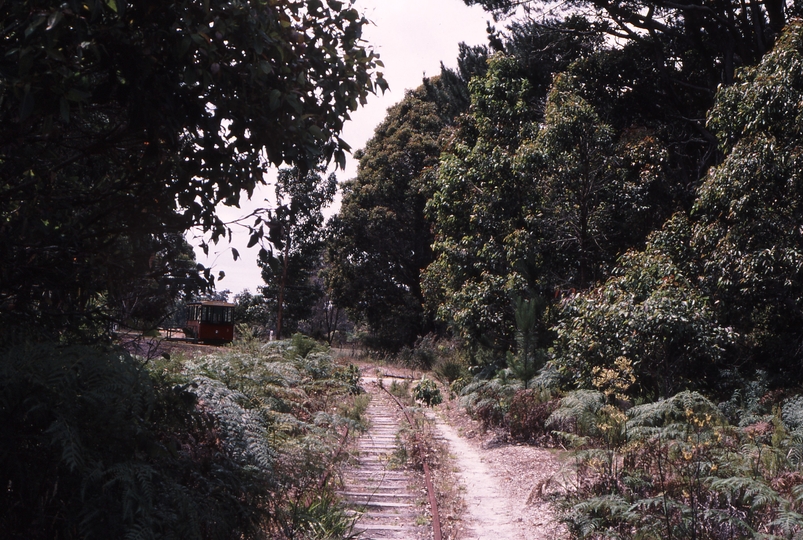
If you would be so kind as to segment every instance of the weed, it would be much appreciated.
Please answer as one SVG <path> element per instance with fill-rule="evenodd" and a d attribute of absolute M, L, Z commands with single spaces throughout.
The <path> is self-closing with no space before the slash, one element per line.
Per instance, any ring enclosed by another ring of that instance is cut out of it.
<path fill-rule="evenodd" d="M 371 397 L 367 394 L 361 394 L 357 395 L 353 395 L 338 405 L 338 415 L 344 418 L 347 418 L 353 421 L 361 427 L 364 427 L 366 422 L 365 413 L 370 403 Z"/>
<path fill-rule="evenodd" d="M 391 394 L 398 398 L 403 402 L 409 401 L 410 395 L 410 380 L 404 380 L 400 382 L 394 378 L 388 390 Z"/>

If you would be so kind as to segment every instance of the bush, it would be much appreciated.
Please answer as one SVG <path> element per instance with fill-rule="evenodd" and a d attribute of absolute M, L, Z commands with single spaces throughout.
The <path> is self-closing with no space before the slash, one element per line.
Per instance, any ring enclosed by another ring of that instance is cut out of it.
<path fill-rule="evenodd" d="M 464 386 L 460 392 L 461 396 L 461 403 L 469 414 L 481 422 L 483 429 L 495 428 L 504 426 L 505 415 L 511 400 L 516 391 L 521 388 L 521 384 L 517 381 L 512 385 L 508 379 L 498 378 L 487 380 L 481 380 L 472 382 Z"/>
<path fill-rule="evenodd" d="M 431 370 L 438 356 L 436 345 L 436 339 L 431 333 L 426 336 L 418 338 L 412 348 L 404 346 L 399 352 L 398 359 L 403 365 L 412 369 Z"/>
<path fill-rule="evenodd" d="M 138 361 L 123 351 L 79 346 L 62 347 L 55 344 L 25 345 L 5 350 L 0 357 L 0 479 L 0 523 L 9 537 L 42 538 L 122 538 L 152 531 L 179 538 L 200 538 L 204 535 L 225 538 L 248 536 L 258 530 L 260 501 L 265 500 L 269 484 L 259 481 L 259 474 L 246 474 L 236 456 L 226 447 L 220 424 L 212 411 L 199 409 L 188 385 L 154 384 Z"/>
<path fill-rule="evenodd" d="M 531 441 L 536 442 L 550 436 L 551 430 L 546 428 L 546 423 L 551 414 L 556 410 L 559 404 L 559 399 L 550 399 L 550 395 L 532 389 L 516 391 L 505 414 L 504 420 L 512 438 L 523 441 Z"/>
<path fill-rule="evenodd" d="M 456 353 L 452 352 L 439 357 L 434 363 L 433 370 L 437 378 L 445 384 L 450 385 L 457 380 L 468 375 L 467 363 Z"/>
<path fill-rule="evenodd" d="M 414 399 L 418 402 L 423 403 L 429 407 L 442 403 L 442 396 L 440 391 L 434 381 L 422 377 L 418 384 L 414 387 L 413 392 Z"/>
<path fill-rule="evenodd" d="M 326 349 L 313 339 L 300 333 L 294 333 L 291 338 L 291 347 L 293 352 L 298 358 L 302 359 L 306 358 L 308 354 L 314 351 L 321 351 Z"/>
<path fill-rule="evenodd" d="M 394 379 L 391 384 L 388 390 L 390 393 L 398 398 L 403 402 L 409 399 L 410 381 L 405 380 L 401 383 Z"/>
<path fill-rule="evenodd" d="M 574 538 L 659 538 L 723 540 L 737 538 L 798 538 L 803 532 L 803 509 L 800 466 L 795 450 L 800 441 L 785 432 L 778 408 L 771 422 L 760 422 L 742 427 L 730 426 L 712 402 L 696 392 L 682 392 L 665 400 L 633 407 L 628 412 L 624 439 L 606 449 L 590 448 L 577 453 L 577 465 L 580 479 L 575 490 L 567 494 L 564 519 Z M 592 409 L 590 395 L 582 394 L 575 401 L 578 411 Z M 607 405 L 597 408 L 596 428 L 586 427 L 587 431 L 603 432 L 604 415 L 599 414 Z"/>

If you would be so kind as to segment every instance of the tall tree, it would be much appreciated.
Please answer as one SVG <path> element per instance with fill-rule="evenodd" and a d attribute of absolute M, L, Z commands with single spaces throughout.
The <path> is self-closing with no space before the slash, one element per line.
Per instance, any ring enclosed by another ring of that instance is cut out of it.
<path fill-rule="evenodd" d="M 262 270 L 262 276 L 266 285 L 261 288 L 263 296 L 276 303 L 276 337 L 280 338 L 286 328 L 295 329 L 299 320 L 306 318 L 323 292 L 318 284 L 313 283 L 312 278 L 320 263 L 324 237 L 323 228 L 324 219 L 322 209 L 332 203 L 336 189 L 336 178 L 334 174 L 323 177 L 324 168 L 303 172 L 298 168 L 280 170 L 275 190 L 277 207 L 270 222 L 270 238 L 275 250 L 260 249 L 258 263 Z"/>
<path fill-rule="evenodd" d="M 577 383 L 589 386 L 595 376 L 594 368 L 607 371 L 621 354 L 633 368 L 639 391 L 665 396 L 684 388 L 723 389 L 725 371 L 751 377 L 760 369 L 784 387 L 799 382 L 803 356 L 803 206 L 803 151 L 803 131 L 798 120 L 803 114 L 803 23 L 795 20 L 757 67 L 741 70 L 735 85 L 721 88 L 707 123 L 720 139 L 725 160 L 706 175 L 690 216 L 680 212 L 650 237 L 645 250 L 626 252 L 613 272 L 613 276 L 602 285 L 568 303 L 565 319 L 560 323 L 556 360 Z"/>
<path fill-rule="evenodd" d="M 695 244 L 705 262 L 705 282 L 716 299 L 720 318 L 744 335 L 746 348 L 740 362 L 751 368 L 763 368 L 797 378 L 803 363 L 803 205 L 803 83 L 803 24 L 799 20 L 791 23 L 775 47 L 757 67 L 740 71 L 738 84 L 719 90 L 715 107 L 709 113 L 709 124 L 721 140 L 726 159 L 705 178 L 692 214 L 696 218 Z"/>
<path fill-rule="evenodd" d="M 112 259 L 109 270 L 117 274 L 113 276 L 106 276 L 107 290 L 104 297 L 111 318 L 133 328 L 152 329 L 161 324 L 166 317 L 175 313 L 179 306 L 207 289 L 205 281 L 196 262 L 194 251 L 182 235 L 176 233 L 141 239 L 123 238 L 104 255 Z"/>
<path fill-rule="evenodd" d="M 666 204 L 656 200 L 653 192 L 661 189 L 667 180 L 664 166 L 666 151 L 648 129 L 632 128 L 619 132 L 603 120 L 592 105 L 578 91 L 582 81 L 570 72 L 557 76 L 548 97 L 542 126 L 533 140 L 523 144 L 518 157 L 521 170 L 531 178 L 537 195 L 537 207 L 531 220 L 539 231 L 539 239 L 530 247 L 543 262 L 541 271 L 551 276 L 542 280 L 543 285 L 565 289 L 585 289 L 607 276 L 616 257 L 629 248 L 642 242 L 650 231 L 661 224 L 667 213 Z"/>
<path fill-rule="evenodd" d="M 583 69 L 587 86 L 584 98 L 592 102 L 607 122 L 633 124 L 652 129 L 664 142 L 668 150 L 667 158 L 674 177 L 673 195 L 689 210 L 694 199 L 694 191 L 707 170 L 721 160 L 716 136 L 705 126 L 705 117 L 719 85 L 731 85 L 739 67 L 756 65 L 772 46 L 790 18 L 801 14 L 801 2 L 781 0 L 712 3 L 701 0 L 612 2 L 608 0 L 584 0 L 572 4 L 569 12 L 586 16 L 592 29 L 606 34 L 618 44 L 604 54 L 591 56 Z M 469 5 L 480 4 L 500 18 L 508 17 L 548 26 L 554 4 L 538 0 L 464 0 Z M 617 111 L 606 114 L 600 106 L 603 102 Z M 584 35 L 588 29 L 565 29 Z"/>
<path fill-rule="evenodd" d="M 500 347 L 512 342 L 514 326 L 511 293 L 524 288 L 520 278 L 511 277 L 516 260 L 521 259 L 530 234 L 524 214 L 532 198 L 531 184 L 514 170 L 514 161 L 518 147 L 534 126 L 539 112 L 533 105 L 537 98 L 515 59 L 497 54 L 490 60 L 487 74 L 470 82 L 472 105 L 470 113 L 461 119 L 450 144 L 442 157 L 434 193 L 427 204 L 427 211 L 434 224 L 436 257 L 422 278 L 429 308 L 443 321 L 453 326 L 456 334 L 471 341 L 484 340 L 488 346 Z"/>
<path fill-rule="evenodd" d="M 737 66 L 755 64 L 768 51 L 784 27 L 790 14 L 799 14 L 800 5 L 782 0 L 765 0 L 748 3 L 707 3 L 702 0 L 650 0 L 627 2 L 612 2 L 608 0 L 587 0 L 573 4 L 575 10 L 593 16 L 601 29 L 619 39 L 649 43 L 652 54 L 666 67 L 679 60 L 684 64 L 681 77 L 675 77 L 669 70 L 663 74 L 668 84 L 680 86 L 693 82 L 690 78 L 703 77 L 708 80 L 699 90 L 712 91 L 719 82 L 731 83 Z M 552 4 L 541 0 L 464 0 L 467 5 L 480 5 L 501 18 L 520 8 L 530 15 L 547 12 Z"/>
<path fill-rule="evenodd" d="M 442 70 L 441 76 L 426 81 L 418 89 L 407 92 L 404 99 L 390 110 L 361 154 L 357 178 L 345 184 L 341 211 L 331 222 L 327 247 L 328 268 L 326 278 L 336 305 L 346 308 L 353 319 L 365 321 L 373 333 L 377 347 L 392 349 L 411 344 L 420 335 L 432 329 L 432 321 L 425 316 L 419 274 L 432 260 L 431 223 L 424 214 L 424 207 L 429 196 L 441 149 L 440 137 L 443 131 L 468 104 L 464 81 L 448 70 Z"/>
<path fill-rule="evenodd" d="M 673 211 L 673 199 L 661 196 L 668 192 L 667 150 L 654 129 L 635 121 L 611 123 L 597 110 L 610 111 L 587 97 L 585 89 L 596 81 L 581 66 L 589 65 L 599 43 L 596 35 L 579 37 L 567 27 L 580 28 L 584 21 L 574 18 L 548 29 L 534 24 L 530 39 L 524 26 L 506 48 L 520 51 L 521 57 L 498 54 L 491 59 L 486 77 L 472 79 L 472 110 L 463 120 L 442 160 L 436 191 L 427 206 L 435 223 L 437 258 L 424 274 L 425 291 L 431 307 L 465 339 L 503 351 L 515 347 L 514 298 L 551 298 L 570 289 L 585 289 L 606 278 L 618 255 L 644 241 L 649 232 Z M 543 333 L 548 322 L 539 322 Z"/>

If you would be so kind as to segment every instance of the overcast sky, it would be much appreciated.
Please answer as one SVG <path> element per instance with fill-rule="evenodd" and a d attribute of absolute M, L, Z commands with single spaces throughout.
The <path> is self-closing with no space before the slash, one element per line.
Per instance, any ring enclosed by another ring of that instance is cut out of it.
<path fill-rule="evenodd" d="M 383 71 L 391 89 L 383 95 L 369 96 L 367 105 L 352 114 L 352 120 L 348 122 L 342 137 L 356 150 L 364 147 L 377 125 L 384 119 L 386 109 L 403 99 L 405 89 L 418 88 L 424 76 L 433 76 L 440 73 L 440 63 L 455 68 L 459 42 L 475 45 L 486 43 L 486 23 L 491 17 L 478 7 L 468 8 L 462 0 L 356 0 L 355 7 L 374 23 L 364 30 L 363 38 L 374 47 L 385 65 Z M 189 238 L 196 250 L 198 262 L 212 267 L 215 275 L 222 270 L 226 276 L 217 285 L 217 290 L 229 289 L 234 295 L 247 288 L 254 294 L 263 283 L 256 261 L 258 247 L 247 249 L 248 233 L 235 230 L 232 244 L 225 240 L 216 245 L 210 245 L 209 257 L 205 257 L 196 240 Z M 226 221 L 244 214 L 257 207 L 270 207 L 265 201 L 274 188 L 268 186 L 255 193 L 251 201 L 243 201 L 240 209 L 219 208 L 219 212 Z M 346 170 L 336 172 L 340 182 L 356 177 L 356 161 L 348 158 Z M 231 247 L 236 248 L 242 257 L 233 261 Z"/>

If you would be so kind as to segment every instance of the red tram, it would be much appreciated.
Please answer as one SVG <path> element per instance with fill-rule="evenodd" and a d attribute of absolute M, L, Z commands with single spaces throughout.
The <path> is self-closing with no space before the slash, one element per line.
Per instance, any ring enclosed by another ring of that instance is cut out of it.
<path fill-rule="evenodd" d="M 219 301 L 203 301 L 187 304 L 187 321 L 185 331 L 186 335 L 200 342 L 215 343 L 227 343 L 234 340 L 234 326 L 233 315 L 235 304 Z"/>

